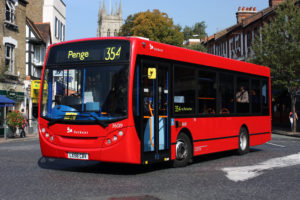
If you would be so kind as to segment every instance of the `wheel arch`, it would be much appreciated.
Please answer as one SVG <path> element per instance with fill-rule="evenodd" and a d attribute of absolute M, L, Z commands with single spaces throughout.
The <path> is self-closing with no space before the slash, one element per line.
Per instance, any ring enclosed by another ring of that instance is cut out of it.
<path fill-rule="evenodd" d="M 181 133 L 183 133 L 187 135 L 190 140 L 190 141 L 192 145 L 192 156 L 194 156 L 194 144 L 192 135 L 189 129 L 185 128 L 182 128 L 178 133 L 177 137 L 175 138 L 178 138 L 178 135 Z"/>
<path fill-rule="evenodd" d="M 240 130 L 243 128 L 245 128 L 248 134 L 248 139 L 250 143 L 250 136 L 248 127 L 245 123 L 241 125 Z"/>

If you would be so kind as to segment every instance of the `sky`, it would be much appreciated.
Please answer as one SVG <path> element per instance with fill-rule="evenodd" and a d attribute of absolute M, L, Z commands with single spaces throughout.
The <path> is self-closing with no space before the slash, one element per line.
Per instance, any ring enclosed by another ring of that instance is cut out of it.
<path fill-rule="evenodd" d="M 268 7 L 269 3 L 269 0 L 122 0 L 123 20 L 125 20 L 129 15 L 148 10 L 158 9 L 162 12 L 167 13 L 169 17 L 173 19 L 174 24 L 178 24 L 183 27 L 188 26 L 192 26 L 198 22 L 204 21 L 207 27 L 206 31 L 208 35 L 211 35 L 226 28 L 236 24 L 236 14 L 239 6 L 252 7 L 256 7 L 258 11 Z M 93 37 L 97 36 L 97 24 L 100 1 L 102 5 L 103 0 L 64 0 L 66 7 L 66 40 L 70 40 L 82 38 Z M 119 5 L 120 0 L 105 0 L 107 12 L 111 6 L 114 8 L 116 1 Z"/>

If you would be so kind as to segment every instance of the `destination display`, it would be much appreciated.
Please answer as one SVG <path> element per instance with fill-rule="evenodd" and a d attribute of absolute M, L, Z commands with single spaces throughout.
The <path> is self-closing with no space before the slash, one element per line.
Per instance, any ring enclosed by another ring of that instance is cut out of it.
<path fill-rule="evenodd" d="M 91 41 L 74 43 L 64 44 L 52 47 L 50 50 L 47 61 L 47 65 L 68 64 L 72 63 L 91 62 L 110 62 L 129 61 L 130 55 L 130 42 L 123 40 L 102 40 L 98 41 Z"/>

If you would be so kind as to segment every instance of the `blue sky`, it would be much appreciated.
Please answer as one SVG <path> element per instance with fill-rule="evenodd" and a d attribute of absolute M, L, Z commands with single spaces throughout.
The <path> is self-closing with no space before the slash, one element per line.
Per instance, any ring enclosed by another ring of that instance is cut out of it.
<path fill-rule="evenodd" d="M 268 7 L 269 0 L 122 0 L 123 16 L 124 21 L 128 15 L 143 11 L 157 9 L 168 14 L 172 19 L 173 17 L 174 24 L 178 24 L 183 27 L 187 25 L 191 26 L 198 22 L 204 21 L 207 26 L 206 32 L 210 35 L 225 28 L 235 24 L 236 22 L 236 17 L 235 13 L 237 12 L 239 6 L 252 7 L 256 7 L 258 11 Z M 90 37 L 95 37 L 97 33 L 97 23 L 100 0 L 64 0 L 67 7 L 66 26 L 66 40 Z M 119 3 L 120 0 L 105 0 L 106 4 L 107 11 L 112 3 L 114 8 L 115 2 Z"/>

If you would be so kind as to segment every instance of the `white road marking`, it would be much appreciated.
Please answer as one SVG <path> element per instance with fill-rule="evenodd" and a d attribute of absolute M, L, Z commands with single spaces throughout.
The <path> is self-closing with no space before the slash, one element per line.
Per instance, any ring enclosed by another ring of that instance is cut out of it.
<path fill-rule="evenodd" d="M 268 142 L 265 144 L 267 144 L 279 147 L 285 148 L 286 146 L 276 144 Z"/>
<path fill-rule="evenodd" d="M 263 174 L 265 170 L 272 170 L 276 168 L 282 168 L 291 166 L 300 165 L 300 152 L 298 153 L 283 157 L 275 158 L 262 162 L 256 165 L 239 167 L 233 167 L 223 168 L 222 171 L 226 172 L 226 177 L 231 180 L 235 182 L 244 181 L 254 178 Z"/>

